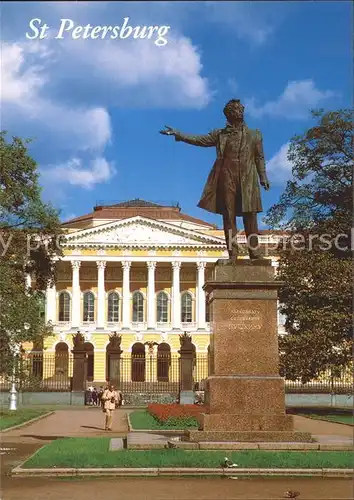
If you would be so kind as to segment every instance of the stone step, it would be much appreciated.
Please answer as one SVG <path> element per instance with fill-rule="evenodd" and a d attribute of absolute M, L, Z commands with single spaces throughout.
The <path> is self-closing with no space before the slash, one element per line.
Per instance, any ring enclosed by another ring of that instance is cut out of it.
<path fill-rule="evenodd" d="M 127 435 L 127 449 L 160 449 L 168 447 L 168 438 L 162 435 L 157 434 L 145 433 L 136 433 L 132 432 Z"/>

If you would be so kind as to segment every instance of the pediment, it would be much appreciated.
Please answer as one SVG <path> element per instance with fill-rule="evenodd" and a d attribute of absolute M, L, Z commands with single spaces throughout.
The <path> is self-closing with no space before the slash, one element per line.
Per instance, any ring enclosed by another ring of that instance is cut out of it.
<path fill-rule="evenodd" d="M 131 218 L 117 221 L 93 228 L 80 230 L 66 237 L 66 245 L 84 246 L 86 245 L 93 246 L 145 246 L 149 247 L 160 246 L 185 246 L 216 245 L 221 247 L 225 244 L 221 238 L 206 235 L 200 232 L 192 230 L 179 228 L 174 225 L 139 216 Z"/>

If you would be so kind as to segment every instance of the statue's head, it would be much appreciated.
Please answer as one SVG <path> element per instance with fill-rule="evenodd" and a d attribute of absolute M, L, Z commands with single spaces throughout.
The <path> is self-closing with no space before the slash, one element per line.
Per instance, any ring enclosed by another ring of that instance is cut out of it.
<path fill-rule="evenodd" d="M 223 111 L 226 118 L 228 122 L 232 124 L 238 122 L 243 121 L 244 113 L 244 107 L 238 99 L 231 99 L 225 106 Z"/>

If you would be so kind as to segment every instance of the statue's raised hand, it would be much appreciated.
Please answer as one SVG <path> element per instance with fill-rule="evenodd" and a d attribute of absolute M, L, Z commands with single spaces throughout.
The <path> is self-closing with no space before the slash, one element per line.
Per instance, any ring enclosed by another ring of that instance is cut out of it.
<path fill-rule="evenodd" d="M 160 130 L 160 134 L 167 135 L 175 135 L 176 133 L 176 131 L 172 128 L 168 126 L 167 127 L 166 125 L 164 130 Z"/>

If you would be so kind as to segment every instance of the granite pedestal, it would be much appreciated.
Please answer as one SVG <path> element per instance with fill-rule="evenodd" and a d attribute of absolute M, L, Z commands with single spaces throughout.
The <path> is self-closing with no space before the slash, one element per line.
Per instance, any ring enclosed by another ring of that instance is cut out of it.
<path fill-rule="evenodd" d="M 270 260 L 259 260 L 218 261 L 213 271 L 212 280 L 206 283 L 205 288 L 209 295 L 211 319 L 211 328 L 210 361 L 211 373 L 206 382 L 205 403 L 209 412 L 202 415 L 199 431 L 187 431 L 185 439 L 196 442 L 205 441 L 285 441 L 311 441 L 311 434 L 293 431 L 293 417 L 285 414 L 285 400 L 284 381 L 279 375 L 278 335 L 277 322 L 277 303 L 278 289 L 281 284 L 275 280 L 274 271 Z"/>

